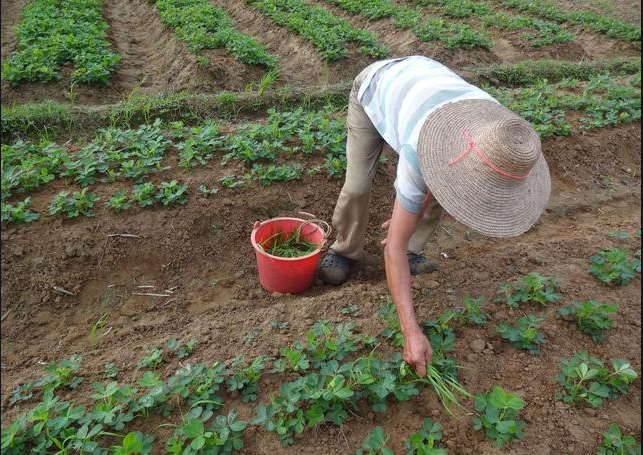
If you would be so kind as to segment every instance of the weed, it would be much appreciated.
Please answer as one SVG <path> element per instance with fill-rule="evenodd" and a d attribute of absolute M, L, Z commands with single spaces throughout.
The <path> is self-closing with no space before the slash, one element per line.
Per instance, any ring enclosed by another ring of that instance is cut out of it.
<path fill-rule="evenodd" d="M 287 330 L 290 326 L 288 322 L 284 321 L 272 320 L 270 324 L 273 330 Z"/>
<path fill-rule="evenodd" d="M 104 377 L 107 379 L 116 379 L 116 378 L 118 374 L 118 369 L 111 363 L 107 363 L 104 367 Z"/>
<path fill-rule="evenodd" d="M 91 349 L 104 337 L 108 334 L 110 329 L 109 329 L 101 333 L 100 334 L 100 330 L 104 328 L 107 323 L 108 318 L 109 314 L 105 313 L 93 324 L 90 330 L 89 339 L 89 344 Z"/>
<path fill-rule="evenodd" d="M 563 307 L 558 310 L 559 314 L 564 317 L 572 317 L 580 331 L 591 336 L 594 341 L 603 341 L 604 337 L 602 332 L 613 326 L 613 321 L 608 315 L 616 313 L 618 309 L 617 305 L 603 304 L 594 300 L 587 300 L 589 301 L 574 302 L 569 306 Z"/>
<path fill-rule="evenodd" d="M 638 263 L 636 258 L 631 258 L 629 253 L 624 248 L 614 248 L 607 250 L 603 250 L 590 257 L 591 266 L 590 264 L 589 272 L 595 276 L 601 281 L 607 284 L 627 285 L 633 279 L 640 270 L 640 258 Z"/>
<path fill-rule="evenodd" d="M 519 396 L 506 392 L 502 387 L 496 386 L 491 391 L 484 394 L 476 394 L 475 401 L 475 410 L 478 414 L 473 419 L 473 428 L 476 430 L 484 429 L 486 436 L 493 440 L 496 447 L 500 447 L 514 439 L 521 439 L 524 435 L 525 422 L 517 419 L 519 411 L 524 407 L 525 403 Z"/>
<path fill-rule="evenodd" d="M 543 276 L 536 272 L 530 272 L 515 283 L 505 283 L 499 286 L 494 302 L 503 302 L 513 309 L 517 309 L 520 303 L 536 302 L 544 305 L 559 301 L 563 297 L 555 291 L 560 288 L 560 283 L 559 279 L 553 276 Z"/>
<path fill-rule="evenodd" d="M 198 189 L 199 192 L 207 196 L 213 195 L 218 193 L 219 189 L 216 187 L 208 188 L 205 184 L 201 184 Z"/>

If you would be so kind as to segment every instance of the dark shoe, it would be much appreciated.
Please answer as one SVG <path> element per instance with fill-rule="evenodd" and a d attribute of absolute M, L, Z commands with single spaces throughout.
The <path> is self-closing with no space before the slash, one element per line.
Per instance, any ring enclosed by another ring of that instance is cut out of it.
<path fill-rule="evenodd" d="M 439 267 L 439 263 L 435 261 L 428 259 L 422 255 L 415 254 L 410 252 L 407 253 L 411 275 L 416 275 L 426 273 L 431 273 L 437 271 Z"/>
<path fill-rule="evenodd" d="M 319 274 L 319 278 L 327 284 L 338 285 L 342 284 L 347 281 L 350 275 L 350 271 L 352 260 L 348 258 L 329 252 L 323 259 L 320 266 Z"/>

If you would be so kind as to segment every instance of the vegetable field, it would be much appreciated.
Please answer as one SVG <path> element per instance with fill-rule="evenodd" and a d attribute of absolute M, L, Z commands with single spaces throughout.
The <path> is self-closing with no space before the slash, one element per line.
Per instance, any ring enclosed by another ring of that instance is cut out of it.
<path fill-rule="evenodd" d="M 16 0 L 2 2 L 2 89 L 1 362 L 2 454 L 151 454 L 574 455 L 641 454 L 641 68 L 640 3 L 623 0 L 482 0 L 94 0 L 88 1 Z M 345 173 L 346 105 L 353 77 L 376 59 L 422 54 L 441 61 L 532 123 L 543 139 L 543 149 L 552 173 L 552 199 L 535 228 L 515 239 L 484 238 L 447 216 L 426 253 L 441 262 L 440 271 L 412 279 L 417 316 L 435 351 L 430 377 L 420 379 L 401 360 L 402 335 L 385 281 L 380 225 L 391 216 L 397 156 L 385 147 L 375 179 L 365 259 L 347 284 L 336 288 L 317 281 L 302 295 L 269 294 L 259 286 L 250 235 L 254 221 L 306 212 L 329 222 Z"/>

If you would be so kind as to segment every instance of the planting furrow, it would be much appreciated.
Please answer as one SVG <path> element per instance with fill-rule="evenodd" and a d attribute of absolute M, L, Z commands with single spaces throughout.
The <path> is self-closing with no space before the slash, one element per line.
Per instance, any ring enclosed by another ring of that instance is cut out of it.
<path fill-rule="evenodd" d="M 240 88 L 244 86 L 243 77 L 249 73 L 246 67 L 224 52 L 219 53 L 212 59 L 210 68 L 203 68 L 198 65 L 196 56 L 189 52 L 185 44 L 178 39 L 163 23 L 152 5 L 144 0 L 105 0 L 105 14 L 110 24 L 110 36 L 116 48 L 123 58 L 116 80 L 120 92 L 127 94 L 140 88 L 145 92 L 171 91 L 184 89 L 210 90 Z"/>
<path fill-rule="evenodd" d="M 1 7 L 1 59 L 3 60 L 14 50 L 17 39 L 14 35 L 13 30 L 14 26 L 19 22 L 24 6 L 29 2 L 26 0 L 16 0 L 11 2 L 6 1 L 0 3 Z"/>
<path fill-rule="evenodd" d="M 332 71 L 324 71 L 325 62 L 320 58 L 319 54 L 310 42 L 282 27 L 276 26 L 272 20 L 265 16 L 260 14 L 245 2 L 236 0 L 212 0 L 216 5 L 224 9 L 227 14 L 233 19 L 238 28 L 253 37 L 267 48 L 269 52 L 279 57 L 278 67 L 280 79 L 287 83 L 293 83 L 297 85 L 335 83 L 345 79 L 346 67 L 351 65 L 335 65 Z"/>

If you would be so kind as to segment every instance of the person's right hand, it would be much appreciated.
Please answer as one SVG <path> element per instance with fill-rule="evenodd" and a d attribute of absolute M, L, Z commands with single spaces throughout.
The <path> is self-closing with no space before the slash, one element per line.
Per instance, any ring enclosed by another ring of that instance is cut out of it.
<path fill-rule="evenodd" d="M 427 366 L 431 365 L 433 354 L 432 348 L 424 333 L 418 328 L 407 334 L 404 337 L 405 342 L 402 357 L 416 372 L 421 377 L 425 377 L 427 374 Z"/>

